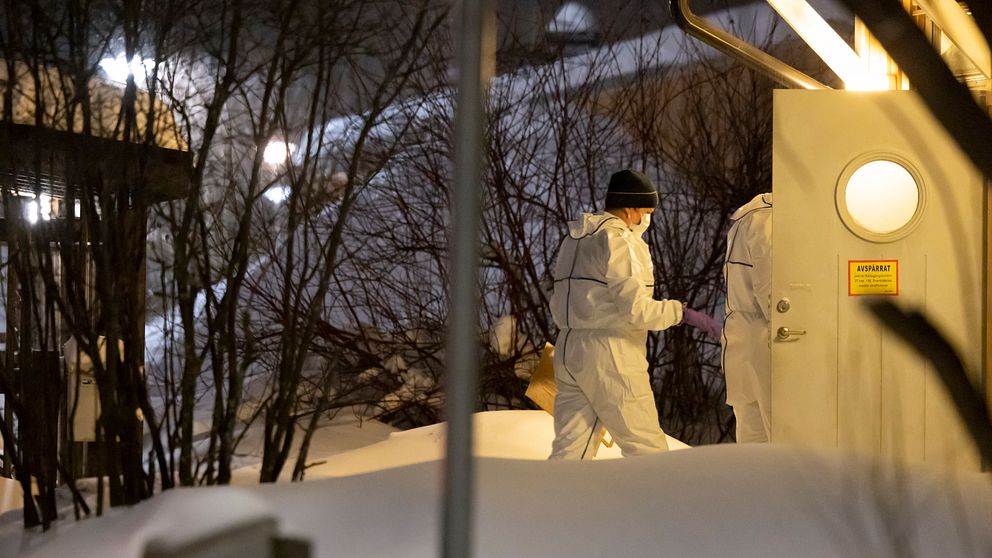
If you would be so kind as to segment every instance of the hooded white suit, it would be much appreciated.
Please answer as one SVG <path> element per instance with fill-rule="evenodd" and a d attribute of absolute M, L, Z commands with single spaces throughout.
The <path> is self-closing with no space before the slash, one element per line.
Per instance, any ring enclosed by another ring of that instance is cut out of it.
<path fill-rule="evenodd" d="M 555 401 L 555 434 L 550 459 L 592 459 L 598 447 L 601 428 L 605 426 L 625 456 L 667 451 L 667 440 L 660 427 L 649 377 L 646 356 L 647 331 L 665 329 L 681 322 L 683 305 L 677 301 L 653 299 L 654 275 L 649 249 L 638 233 L 632 232 L 622 220 L 609 214 L 584 214 L 581 219 L 569 223 L 569 231 L 560 248 L 554 274 L 555 282 L 551 303 L 552 314 L 560 330 L 556 344 L 554 367 L 558 391 Z"/>
<path fill-rule="evenodd" d="M 770 328 L 772 206 L 772 193 L 758 195 L 731 215 L 733 222 L 728 234 L 724 273 L 727 289 L 722 362 L 726 380 L 727 403 L 733 407 L 737 423 L 737 442 L 769 442 L 771 422 L 771 367 Z"/>

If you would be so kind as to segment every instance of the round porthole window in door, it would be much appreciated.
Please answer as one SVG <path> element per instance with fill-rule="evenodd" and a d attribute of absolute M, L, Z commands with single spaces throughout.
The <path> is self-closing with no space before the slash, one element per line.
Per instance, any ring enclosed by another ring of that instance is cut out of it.
<path fill-rule="evenodd" d="M 904 237 L 910 233 L 920 221 L 925 204 L 925 193 L 921 176 L 909 162 L 902 158 L 889 154 L 874 154 L 860 157 L 846 167 L 838 182 L 836 193 L 836 203 L 840 217 L 849 230 L 861 238 L 876 242 L 891 242 Z"/>

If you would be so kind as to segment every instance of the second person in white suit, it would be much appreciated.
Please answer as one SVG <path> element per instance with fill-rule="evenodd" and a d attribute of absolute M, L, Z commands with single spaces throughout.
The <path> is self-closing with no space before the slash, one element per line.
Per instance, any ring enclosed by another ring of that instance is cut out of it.
<path fill-rule="evenodd" d="M 738 443 L 769 442 L 771 430 L 771 360 L 770 337 L 771 275 L 772 193 L 757 195 L 731 216 L 733 223 L 728 233 L 727 248 L 724 270 L 727 290 L 722 362 L 726 381 L 727 403 L 733 407 L 737 424 L 736 435 Z"/>

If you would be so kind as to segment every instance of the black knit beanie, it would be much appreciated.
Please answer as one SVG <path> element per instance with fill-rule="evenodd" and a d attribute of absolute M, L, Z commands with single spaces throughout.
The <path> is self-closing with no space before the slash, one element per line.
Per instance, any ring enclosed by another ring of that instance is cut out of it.
<path fill-rule="evenodd" d="M 605 201 L 605 210 L 623 208 L 655 208 L 659 201 L 657 191 L 644 174 L 629 169 L 614 173 L 610 179 Z"/>

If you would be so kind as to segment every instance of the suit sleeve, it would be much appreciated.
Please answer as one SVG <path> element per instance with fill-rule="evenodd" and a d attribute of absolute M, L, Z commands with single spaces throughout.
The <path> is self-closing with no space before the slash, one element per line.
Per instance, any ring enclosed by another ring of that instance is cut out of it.
<path fill-rule="evenodd" d="M 670 300 L 654 300 L 649 291 L 635 275 L 633 247 L 624 237 L 614 234 L 604 234 L 608 254 L 605 278 L 608 290 L 620 316 L 626 317 L 633 329 L 663 330 L 682 322 L 683 307 L 681 302 Z"/>
<path fill-rule="evenodd" d="M 770 321 L 771 307 L 771 286 L 772 278 L 771 243 L 772 223 L 770 211 L 762 212 L 760 219 L 754 219 L 751 224 L 749 249 L 751 253 L 753 291 L 756 304 L 766 321 Z"/>

